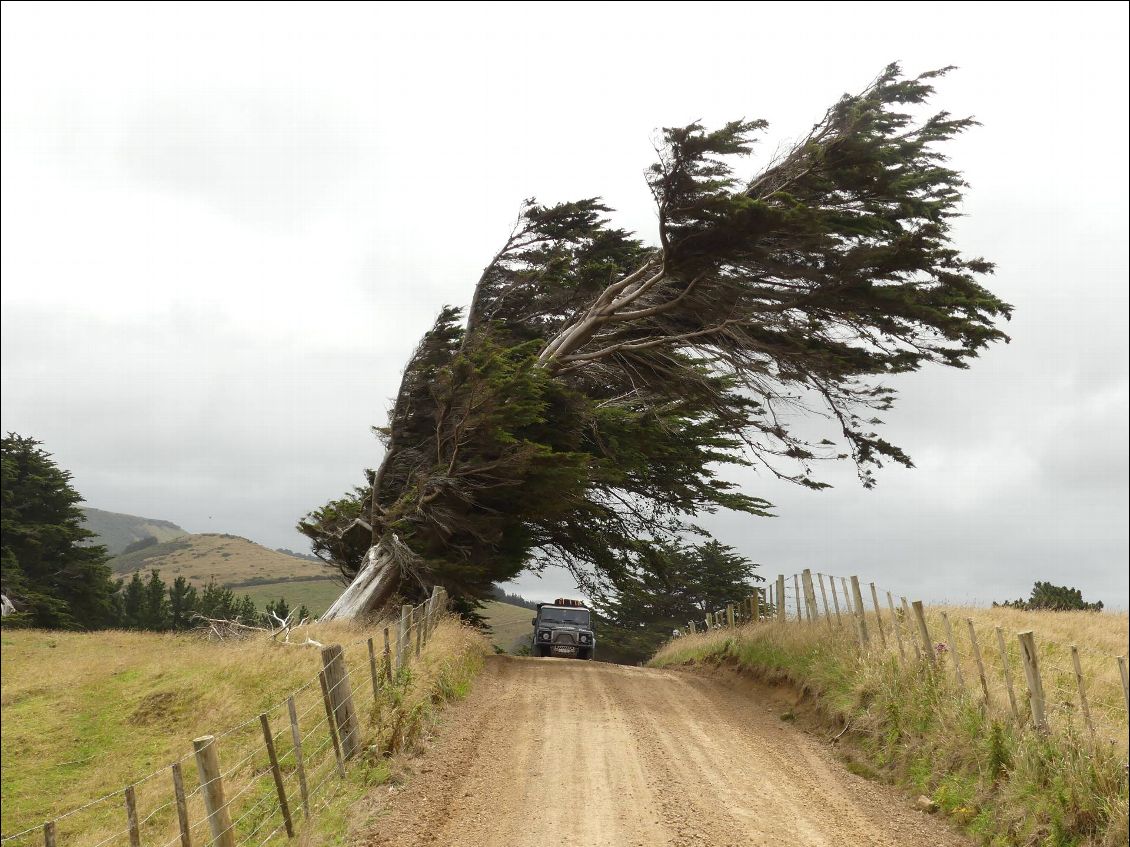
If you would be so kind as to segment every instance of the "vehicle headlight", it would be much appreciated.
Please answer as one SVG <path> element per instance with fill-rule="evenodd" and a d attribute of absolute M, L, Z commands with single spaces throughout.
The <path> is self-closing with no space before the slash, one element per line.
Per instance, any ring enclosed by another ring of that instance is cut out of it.
<path fill-rule="evenodd" d="M 591 636 L 586 633 L 582 633 L 579 637 L 581 644 L 587 644 L 591 641 Z"/>
<path fill-rule="evenodd" d="M 539 639 L 545 641 L 549 641 L 551 638 L 551 633 L 548 631 L 541 631 L 539 634 Z"/>

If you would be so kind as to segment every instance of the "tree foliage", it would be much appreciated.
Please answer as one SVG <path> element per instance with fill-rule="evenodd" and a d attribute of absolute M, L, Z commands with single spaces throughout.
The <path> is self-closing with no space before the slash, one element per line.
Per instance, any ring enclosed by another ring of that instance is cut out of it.
<path fill-rule="evenodd" d="M 1102 611 L 1104 605 L 1102 601 L 1088 602 L 1084 601 L 1081 590 L 1065 586 L 1058 586 L 1046 581 L 1035 581 L 1028 600 L 1020 599 L 998 603 L 994 602 L 993 606 L 1001 606 L 1026 610 L 1040 610 L 1063 611 L 1073 610 L 1094 611 Z"/>
<path fill-rule="evenodd" d="M 551 561 L 565 564 L 590 594 L 621 579 L 639 564 L 641 537 L 664 545 L 695 531 L 694 517 L 723 507 L 762 516 L 771 506 L 718 475 L 727 466 L 755 465 L 801 486 L 826 487 L 814 471 L 818 461 L 850 458 L 868 487 L 885 461 L 911 465 L 909 456 L 875 432 L 895 395 L 882 379 L 933 363 L 962 368 L 988 344 L 1007 339 L 997 325 L 1011 310 L 980 283 L 992 264 L 960 253 L 949 239 L 964 183 L 937 148 L 974 123 L 942 113 L 917 121 L 910 113 L 927 100 L 939 71 L 908 79 L 893 64 L 860 94 L 842 97 L 803 139 L 748 179 L 736 171 L 766 123 L 742 119 L 711 130 L 697 123 L 664 131 L 647 178 L 658 211 L 658 243 L 651 246 L 609 223 L 610 210 L 597 197 L 552 205 L 527 201 L 510 236 L 479 277 L 468 312 L 445 306 L 410 359 L 382 437 L 385 457 L 364 486 L 308 515 L 299 525 L 319 554 L 349 576 L 374 544 L 402 594 L 421 596 L 428 583 L 443 583 L 454 596 L 485 597 L 492 584 Z M 827 419 L 832 429 L 813 441 L 800 433 L 804 418 Z"/>
<path fill-rule="evenodd" d="M 114 601 L 115 613 L 109 625 L 126 629 L 163 632 L 197 629 L 203 625 L 201 618 L 236 622 L 251 626 L 271 626 L 277 623 L 271 617 L 272 612 L 284 621 L 292 609 L 284 597 L 268 603 L 261 611 L 250 596 L 235 594 L 231 588 L 217 585 L 213 578 L 200 589 L 189 585 L 185 577 L 178 575 L 170 586 L 161 578 L 159 570 L 154 568 L 147 578 L 136 572 L 128 581 L 118 580 Z M 309 612 L 303 604 L 295 616 L 295 620 L 310 618 Z"/>
<path fill-rule="evenodd" d="M 699 545 L 679 543 L 642 544 L 630 568 L 618 574 L 591 599 L 600 620 L 599 640 L 602 653 L 607 656 L 609 646 L 617 657 L 636 660 L 651 656 L 675 629 L 685 629 L 689 621 L 702 622 L 706 614 L 748 597 L 763 578 L 754 572 L 758 566 L 714 539 Z"/>
<path fill-rule="evenodd" d="M 114 614 L 112 600 L 114 589 L 105 548 L 87 543 L 95 535 L 83 527 L 83 515 L 78 505 L 83 499 L 71 485 L 71 473 L 60 468 L 38 440 L 10 433 L 2 441 L 2 540 L 0 544 L 0 582 L 4 594 L 12 601 L 19 613 L 19 621 L 36 627 L 78 629 L 97 628 L 111 624 Z"/>

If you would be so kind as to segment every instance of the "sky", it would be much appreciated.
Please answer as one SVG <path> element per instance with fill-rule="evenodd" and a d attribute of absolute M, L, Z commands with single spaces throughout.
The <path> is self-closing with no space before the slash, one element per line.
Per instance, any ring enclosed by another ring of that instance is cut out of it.
<path fill-rule="evenodd" d="M 957 64 L 940 85 L 935 105 L 983 124 L 949 146 L 951 159 L 970 184 L 954 241 L 998 263 L 989 287 L 1016 307 L 1008 344 L 991 349 L 968 371 L 935 368 L 897 380 L 900 397 L 883 434 L 912 454 L 915 469 L 885 468 L 875 491 L 863 491 L 851 466 L 827 467 L 831 491 L 808 492 L 751 471 L 729 474 L 747 491 L 777 505 L 771 520 L 720 512 L 701 524 L 773 575 L 803 569 L 850 575 L 920 599 L 983 602 L 1026 595 L 1036 578 L 1077 586 L 1114 609 L 1128 607 L 1127 4 L 357 4 L 2 4 L 2 428 L 43 440 L 89 503 L 98 508 L 175 521 L 191 532 L 234 532 L 271 547 L 309 548 L 293 526 L 303 514 L 358 483 L 382 452 L 369 427 L 383 424 L 409 353 L 443 304 L 466 305 L 478 274 L 505 238 L 524 197 L 550 202 L 600 195 L 615 209 L 614 222 L 655 241 L 655 213 L 643 179 L 658 127 L 762 117 L 771 123 L 748 172 L 782 144 L 801 136 L 843 92 L 860 90 L 891 60 L 911 73 Z M 507 586 L 533 599 L 551 599 L 573 589 L 567 573 L 552 571 Z"/>

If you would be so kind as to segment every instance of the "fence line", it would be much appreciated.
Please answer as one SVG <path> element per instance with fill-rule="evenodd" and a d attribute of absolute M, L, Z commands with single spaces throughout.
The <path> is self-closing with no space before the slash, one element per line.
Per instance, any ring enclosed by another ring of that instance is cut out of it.
<path fill-rule="evenodd" d="M 381 728 L 359 717 L 358 701 L 370 699 L 361 706 L 373 706 L 389 688 L 402 689 L 412 681 L 411 666 L 419 658 L 447 607 L 446 590 L 436 585 L 428 599 L 415 606 L 406 606 L 408 625 L 397 632 L 395 669 L 388 652 L 349 663 L 345 649 L 372 644 L 371 637 L 322 648 L 322 667 L 312 679 L 251 718 L 215 734 L 200 737 L 193 742 L 195 750 L 117 790 L 13 833 L 0 836 L 0 845 L 30 844 L 40 838 L 45 847 L 66 847 L 78 840 L 60 826 L 86 810 L 113 801 L 121 803 L 120 831 L 115 825 L 107 836 L 96 829 L 90 847 L 103 847 L 116 843 L 138 847 L 143 843 L 172 846 L 262 847 L 281 834 L 289 840 L 300 834 L 297 815 L 300 808 L 309 819 L 311 801 L 333 785 L 331 778 L 336 772 L 341 782 L 347 774 L 347 764 L 361 752 L 365 735 Z M 221 771 L 224 743 L 255 723 L 260 724 L 259 742 L 250 744 L 250 752 Z M 171 778 L 163 790 L 152 788 L 141 798 L 136 789 L 171 770 Z M 329 748 L 345 738 L 348 742 L 339 762 Z M 302 720 L 324 707 L 321 719 L 303 728 Z M 297 710 L 296 699 L 307 693 L 312 701 Z M 154 803 L 155 790 L 169 798 L 166 802 Z M 327 680 L 324 703 L 318 679 Z M 185 783 L 195 777 L 195 787 L 186 792 Z M 271 722 L 277 714 L 283 725 L 277 729 Z M 273 822 L 273 826 L 262 840 L 255 841 Z M 195 758 L 195 768 L 180 767 Z M 147 810 L 139 816 L 138 807 L 144 805 Z M 307 784 L 319 780 L 311 790 Z"/>
<path fill-rule="evenodd" d="M 875 583 L 862 583 L 858 577 L 806 572 L 777 576 L 776 580 L 755 588 L 753 596 L 732 603 L 701 621 L 688 621 L 686 634 L 728 627 L 772 622 L 845 631 L 866 659 L 922 668 L 949 677 L 960 696 L 974 699 L 980 706 L 1025 728 L 1041 732 L 1079 732 L 1098 742 L 1126 745 L 1130 711 L 1126 655 L 1116 656 L 1076 645 L 1038 637 L 1032 630 L 1014 631 L 982 621 L 973 616 L 951 617 L 957 610 L 928 606 Z M 822 603 L 816 601 L 818 584 Z"/>

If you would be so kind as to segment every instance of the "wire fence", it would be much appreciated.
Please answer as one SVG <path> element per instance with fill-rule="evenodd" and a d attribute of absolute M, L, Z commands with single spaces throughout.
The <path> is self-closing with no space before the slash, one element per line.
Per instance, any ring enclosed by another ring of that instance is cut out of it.
<path fill-rule="evenodd" d="M 807 570 L 777 579 L 753 594 L 706 615 L 699 621 L 688 621 L 686 633 L 763 622 L 825 627 L 831 636 L 852 638 L 868 661 L 897 661 L 907 668 L 928 669 L 950 676 L 961 696 L 973 698 L 994 714 L 1031 729 L 1087 737 L 1096 744 L 1127 748 L 1130 723 L 1130 690 L 1126 656 L 1041 637 L 1032 629 L 1015 630 L 1000 623 L 998 610 L 956 609 L 928 605 L 874 583 L 862 583 L 857 576 L 828 575 Z"/>
<path fill-rule="evenodd" d="M 377 716 L 382 698 L 398 698 L 411 678 L 411 667 L 427 645 L 448 603 L 445 590 L 436 586 L 429 599 L 415 606 L 402 606 L 398 625 L 384 628 L 380 644 L 370 636 L 345 645 L 321 646 L 322 668 L 312 679 L 261 713 L 220 732 L 192 740 L 193 749 L 174 762 L 87 803 L 0 837 L 3 847 L 31 845 L 89 847 L 143 847 L 185 847 L 214 844 L 218 847 L 262 847 L 294 838 L 322 804 L 330 800 L 365 747 L 378 745 L 382 728 Z"/>

